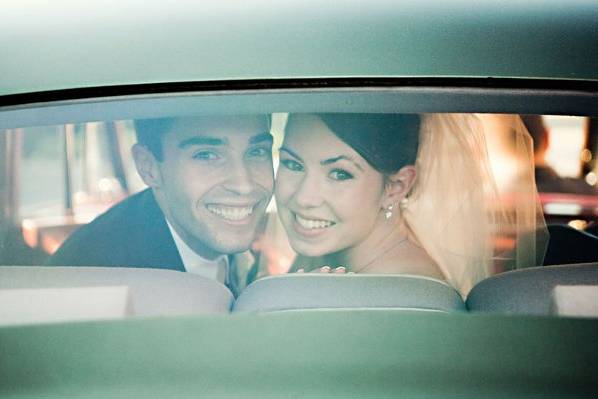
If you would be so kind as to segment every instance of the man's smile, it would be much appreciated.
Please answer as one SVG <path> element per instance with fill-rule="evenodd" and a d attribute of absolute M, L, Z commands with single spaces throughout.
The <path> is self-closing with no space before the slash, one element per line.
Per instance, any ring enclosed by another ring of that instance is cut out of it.
<path fill-rule="evenodd" d="M 207 204 L 206 207 L 211 213 L 219 217 L 228 221 L 242 221 L 249 218 L 252 215 L 256 205 L 237 206 L 218 204 Z"/>

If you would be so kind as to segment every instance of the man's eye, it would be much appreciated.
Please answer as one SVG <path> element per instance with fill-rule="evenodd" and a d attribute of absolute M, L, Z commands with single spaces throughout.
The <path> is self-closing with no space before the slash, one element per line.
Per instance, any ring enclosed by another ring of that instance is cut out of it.
<path fill-rule="evenodd" d="M 268 148 L 263 147 L 260 147 L 252 149 L 248 152 L 248 156 L 252 158 L 270 158 L 271 156 L 271 150 Z"/>
<path fill-rule="evenodd" d="M 329 173 L 329 177 L 335 180 L 341 181 L 348 180 L 353 178 L 352 174 L 342 169 L 334 169 Z"/>
<path fill-rule="evenodd" d="M 303 166 L 298 162 L 294 160 L 290 159 L 284 159 L 279 162 L 287 169 L 293 171 L 301 171 L 303 170 Z"/>
<path fill-rule="evenodd" d="M 193 159 L 202 160 L 208 160 L 206 161 L 216 160 L 220 158 L 218 154 L 212 151 L 203 150 L 201 151 L 194 152 L 192 157 Z"/>

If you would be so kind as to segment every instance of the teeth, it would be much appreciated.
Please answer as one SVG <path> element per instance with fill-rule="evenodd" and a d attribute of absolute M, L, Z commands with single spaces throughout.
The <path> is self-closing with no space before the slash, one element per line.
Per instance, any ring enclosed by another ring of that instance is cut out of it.
<path fill-rule="evenodd" d="M 247 217 L 253 213 L 253 207 L 240 207 L 224 206 L 208 205 L 207 208 L 210 212 L 225 219 L 233 221 L 241 220 Z"/>
<path fill-rule="evenodd" d="M 320 220 L 306 219 L 296 214 L 296 219 L 299 224 L 304 228 L 309 229 L 317 229 L 326 228 L 332 226 L 334 223 L 330 221 Z"/>

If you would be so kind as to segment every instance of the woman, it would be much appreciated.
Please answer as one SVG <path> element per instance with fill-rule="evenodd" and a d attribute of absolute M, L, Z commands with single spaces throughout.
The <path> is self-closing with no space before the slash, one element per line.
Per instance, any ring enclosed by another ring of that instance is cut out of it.
<path fill-rule="evenodd" d="M 473 115 L 428 115 L 421 118 L 417 115 L 396 114 L 297 114 L 289 116 L 284 143 L 280 150 L 280 161 L 275 192 L 278 212 L 293 248 L 299 255 L 295 262 L 295 270 L 312 270 L 324 266 L 323 271 L 340 267 L 356 273 L 395 273 L 419 275 L 446 280 L 465 295 L 477 281 L 489 275 L 492 270 L 496 238 L 500 235 L 512 237 L 512 215 L 500 207 L 501 203 L 487 159 L 483 134 Z M 517 249 L 525 263 L 534 264 L 536 251 Z M 524 211 L 538 215 L 532 183 L 530 207 Z M 539 219 L 530 220 L 521 231 L 533 232 Z"/>

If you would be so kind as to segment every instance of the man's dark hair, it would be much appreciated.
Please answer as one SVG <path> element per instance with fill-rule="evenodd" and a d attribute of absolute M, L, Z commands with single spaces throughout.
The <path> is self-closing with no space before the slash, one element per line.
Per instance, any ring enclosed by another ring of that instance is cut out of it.
<path fill-rule="evenodd" d="M 153 153 L 153 154 L 158 161 L 163 161 L 163 156 L 162 139 L 165 133 L 166 133 L 174 126 L 176 119 L 174 118 L 157 118 L 155 119 L 140 119 L 134 121 L 135 130 L 138 143 L 144 146 Z"/>
<path fill-rule="evenodd" d="M 146 147 L 155 157 L 159 161 L 163 161 L 163 149 L 162 144 L 164 135 L 172 129 L 176 122 L 177 118 L 154 118 L 152 119 L 139 119 L 134 121 L 135 130 L 138 143 Z M 271 126 L 271 116 L 268 114 L 263 116 L 267 118 L 269 129 Z"/>

